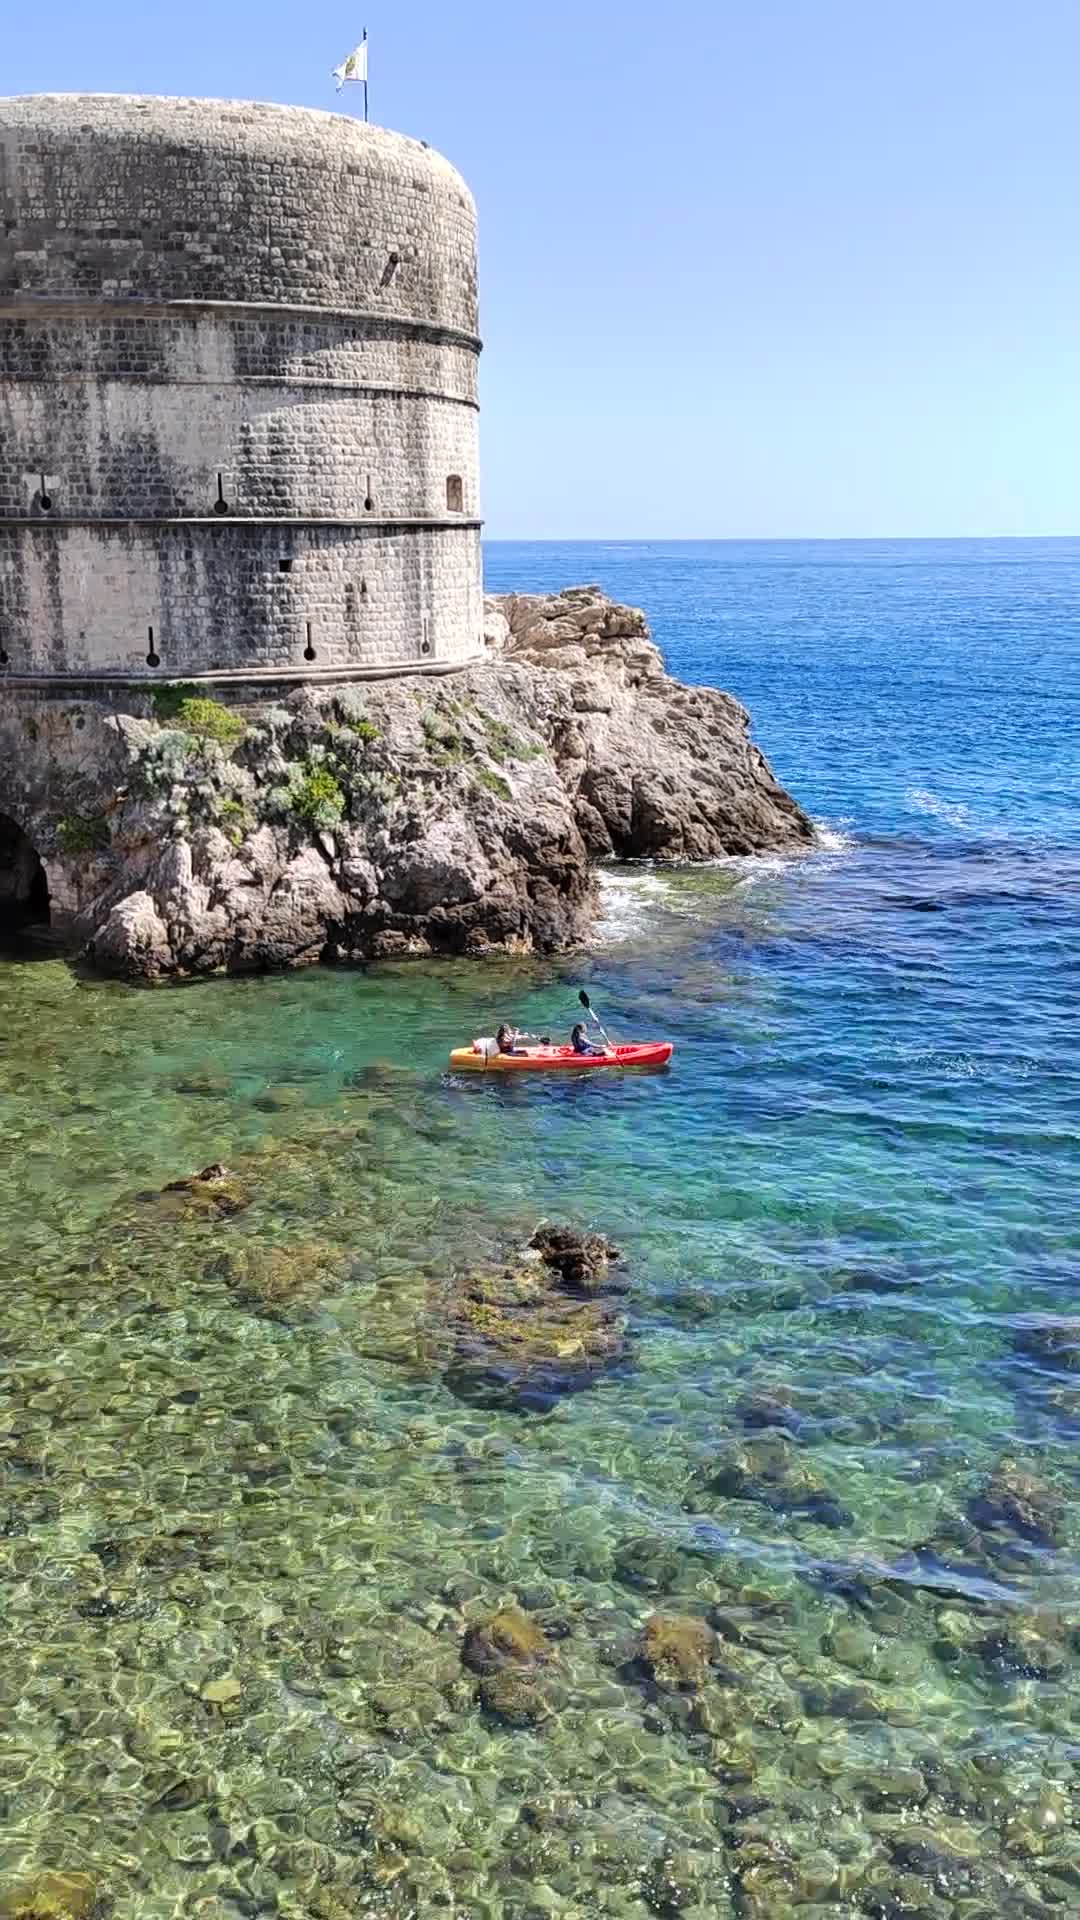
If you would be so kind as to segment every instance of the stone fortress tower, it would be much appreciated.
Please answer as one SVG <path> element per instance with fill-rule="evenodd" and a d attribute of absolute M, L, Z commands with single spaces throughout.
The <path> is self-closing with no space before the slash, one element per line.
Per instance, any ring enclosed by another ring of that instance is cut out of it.
<path fill-rule="evenodd" d="M 455 169 L 421 143 L 336 114 L 273 105 L 117 96 L 46 95 L 0 100 L 0 683 L 92 687 L 180 679 L 239 685 L 451 669 L 483 653 L 478 473 L 476 216 L 472 198 Z"/>

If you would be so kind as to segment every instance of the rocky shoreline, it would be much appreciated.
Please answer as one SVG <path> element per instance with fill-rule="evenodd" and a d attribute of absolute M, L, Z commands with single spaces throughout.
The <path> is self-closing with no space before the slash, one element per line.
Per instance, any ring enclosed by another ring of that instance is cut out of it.
<path fill-rule="evenodd" d="M 280 703 L 223 704 L 192 685 L 82 702 L 13 692 L 0 721 L 0 754 L 6 765 L 0 804 L 23 829 L 44 862 L 52 905 L 82 956 L 101 971 L 143 979 L 428 955 L 568 950 L 587 939 L 598 906 L 594 863 L 606 857 L 682 862 L 811 846 L 813 824 L 777 782 L 749 734 L 749 715 L 729 694 L 681 685 L 667 676 L 642 614 L 583 587 L 553 597 L 507 596 L 486 602 L 487 660 L 463 674 L 294 691 Z"/>

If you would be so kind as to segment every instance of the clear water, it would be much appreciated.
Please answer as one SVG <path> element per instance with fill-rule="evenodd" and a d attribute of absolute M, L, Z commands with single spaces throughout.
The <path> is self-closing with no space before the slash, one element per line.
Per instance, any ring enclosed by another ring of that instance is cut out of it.
<path fill-rule="evenodd" d="M 590 579 L 647 609 L 674 672 L 734 690 L 779 775 L 825 826 L 824 850 L 793 865 L 764 859 L 685 873 L 610 871 L 598 949 L 581 963 L 419 967 L 133 991 L 25 957 L 0 965 L 0 1560 L 6 1657 L 0 1669 L 0 1894 L 8 1902 L 44 1868 L 87 1874 L 116 1915 L 469 1916 L 469 1920 L 666 1916 L 1043 1916 L 1080 1911 L 1079 1386 L 1067 1340 L 1040 1344 L 1031 1329 L 1072 1313 L 1080 1277 L 1077 988 L 1080 543 L 912 544 L 492 546 L 489 585 L 541 589 Z M 632 1284 L 623 1364 L 540 1409 L 484 1404 L 456 1389 L 451 1328 L 461 1269 L 493 1259 L 545 1214 L 604 1229 L 623 1247 Z M 618 1035 L 669 1035 L 679 1048 L 670 1074 L 543 1083 L 455 1082 L 442 1071 L 449 1046 L 510 1016 L 540 1030 L 570 1026 L 582 980 Z M 518 1729 L 484 1711 L 460 1652 L 469 1622 L 511 1599 L 533 1612 L 552 1641 L 550 1718 Z M 676 1687 L 655 1683 L 635 1656 L 655 1610 L 713 1621 L 713 1664 Z M 158 1195 L 164 1183 L 220 1158 L 232 1169 L 244 1210 L 226 1215 Z M 983 1498 L 1003 1456 L 1035 1480 L 1041 1532 Z M 742 1493 L 718 1469 L 742 1446 Z"/>

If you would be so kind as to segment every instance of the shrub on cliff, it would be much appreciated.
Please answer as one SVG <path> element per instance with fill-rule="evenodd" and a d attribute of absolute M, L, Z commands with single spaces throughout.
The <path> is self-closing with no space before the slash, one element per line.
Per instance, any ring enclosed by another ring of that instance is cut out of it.
<path fill-rule="evenodd" d="M 291 819 L 322 830 L 333 831 L 340 823 L 345 812 L 346 796 L 335 774 L 322 760 L 319 750 L 315 749 L 307 761 L 289 765 L 285 784 L 274 789 L 268 798 L 274 811 Z"/>
<path fill-rule="evenodd" d="M 242 715 L 209 698 L 197 697 L 183 699 L 177 708 L 175 718 L 180 728 L 200 743 L 212 743 L 222 747 L 236 745 L 246 732 L 246 723 Z"/>
<path fill-rule="evenodd" d="M 169 725 L 175 721 L 180 708 L 188 699 L 198 698 L 198 689 L 194 683 L 175 683 L 154 688 L 149 696 L 155 718 L 161 725 Z"/>
<path fill-rule="evenodd" d="M 362 697 L 353 689 L 340 690 L 335 696 L 333 703 L 334 711 L 343 727 L 366 744 L 370 744 L 380 738 L 380 730 L 367 716 Z"/>
<path fill-rule="evenodd" d="M 233 846 L 239 848 L 255 823 L 252 815 L 244 801 L 234 796 L 229 795 L 217 801 L 216 810 L 217 823 Z"/>
<path fill-rule="evenodd" d="M 508 782 L 500 775 L 485 767 L 478 770 L 476 778 L 480 785 L 493 793 L 505 802 L 510 802 L 513 798 L 512 790 Z"/>
<path fill-rule="evenodd" d="M 110 835 L 107 820 L 101 815 L 75 815 L 62 816 L 57 825 L 56 836 L 61 853 L 68 856 L 75 856 L 104 850 L 110 844 Z"/>
<path fill-rule="evenodd" d="M 510 760 L 522 761 L 535 759 L 543 753 L 543 748 L 536 743 L 523 741 L 506 723 L 482 711 L 478 711 L 477 717 L 486 737 L 486 747 L 490 757 L 500 763 Z"/>
<path fill-rule="evenodd" d="M 308 769 L 295 794 L 293 810 L 298 817 L 318 826 L 331 827 L 339 824 L 344 812 L 345 796 L 335 776 L 325 767 L 314 766 Z"/>
<path fill-rule="evenodd" d="M 153 796 L 166 796 L 187 779 L 189 758 L 194 744 L 189 736 L 175 727 L 159 731 L 143 748 L 138 758 L 138 772 L 145 792 Z"/>

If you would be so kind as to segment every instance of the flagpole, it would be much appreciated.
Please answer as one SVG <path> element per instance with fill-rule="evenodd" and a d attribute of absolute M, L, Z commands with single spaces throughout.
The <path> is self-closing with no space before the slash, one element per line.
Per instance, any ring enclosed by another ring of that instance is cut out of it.
<path fill-rule="evenodd" d="M 368 66 L 365 52 L 364 75 L 364 121 L 368 124 L 369 116 Z M 368 37 L 366 26 L 363 33 L 363 43 L 366 50 Z"/>

